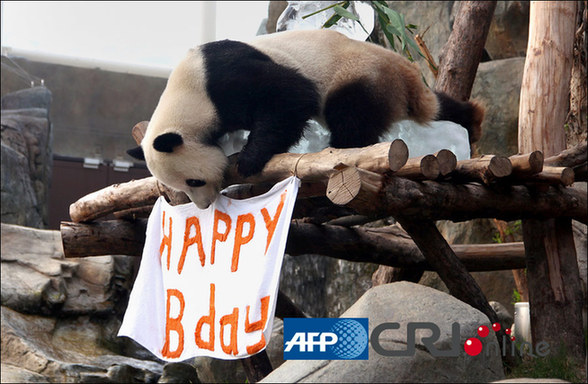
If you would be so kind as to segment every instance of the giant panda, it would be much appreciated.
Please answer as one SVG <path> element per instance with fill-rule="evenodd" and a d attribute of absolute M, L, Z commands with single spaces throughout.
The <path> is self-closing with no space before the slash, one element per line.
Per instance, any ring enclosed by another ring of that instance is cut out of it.
<path fill-rule="evenodd" d="M 287 31 L 258 37 L 248 43 L 226 40 L 207 43 L 190 50 L 172 72 L 151 118 L 140 146 L 127 152 L 132 156 L 146 160 L 147 167 L 156 178 L 169 187 L 186 193 L 198 207 L 205 209 L 214 201 L 219 191 L 228 162 L 217 141 L 223 134 L 240 129 L 250 130 L 249 137 L 238 158 L 237 171 L 246 177 L 260 172 L 273 155 L 284 152 L 301 138 L 308 120 L 313 118 L 331 131 L 330 145 L 337 148 L 362 147 L 378 142 L 379 136 L 395 121 L 409 119 L 422 123 L 434 120 L 450 120 L 463 126 L 469 131 L 471 142 L 479 136 L 484 110 L 476 103 L 456 101 L 443 94 L 435 93 L 425 85 L 416 66 L 398 54 L 375 44 L 353 40 L 335 31 L 322 30 Z"/>

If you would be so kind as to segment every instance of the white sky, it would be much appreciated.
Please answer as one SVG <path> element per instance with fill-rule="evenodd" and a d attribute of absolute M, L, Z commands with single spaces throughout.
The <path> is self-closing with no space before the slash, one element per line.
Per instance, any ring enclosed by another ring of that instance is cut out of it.
<path fill-rule="evenodd" d="M 85 1 L 72 2 L 40 1 L 2 1 L 2 46 L 53 54 L 171 68 L 180 60 L 188 49 L 202 43 L 203 1 Z M 216 5 L 216 28 L 215 39 L 247 40 L 255 36 L 263 19 L 267 17 L 268 1 L 218 1 Z M 209 19 L 204 22 L 214 24 L 214 20 Z"/>

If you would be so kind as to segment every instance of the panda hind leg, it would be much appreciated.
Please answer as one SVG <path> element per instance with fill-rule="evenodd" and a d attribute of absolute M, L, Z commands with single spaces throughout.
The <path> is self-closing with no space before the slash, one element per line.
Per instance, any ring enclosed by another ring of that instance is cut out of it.
<path fill-rule="evenodd" d="M 366 82 L 357 81 L 346 85 L 333 91 L 329 94 L 325 103 L 324 112 L 325 120 L 331 133 L 330 146 L 337 148 L 345 148 L 362 147 L 377 143 L 381 134 L 385 132 L 390 123 L 389 107 L 383 99 L 376 96 Z"/>

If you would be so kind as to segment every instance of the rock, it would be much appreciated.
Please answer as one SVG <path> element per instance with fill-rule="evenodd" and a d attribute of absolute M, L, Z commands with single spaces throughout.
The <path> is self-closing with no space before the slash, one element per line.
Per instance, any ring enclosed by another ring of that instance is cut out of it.
<path fill-rule="evenodd" d="M 197 373 L 195 367 L 189 364 L 181 362 L 175 363 L 167 363 L 163 368 L 163 373 L 161 377 L 158 381 L 158 383 L 198 383 L 202 382 L 198 378 Z"/>
<path fill-rule="evenodd" d="M 101 345 L 102 333 L 100 325 L 87 316 L 57 319 L 35 315 L 24 315 L 3 306 L 1 310 L 2 362 L 20 368 L 15 374 L 24 375 L 33 372 L 32 378 L 40 379 L 37 374 L 53 382 L 156 382 L 162 371 L 162 364 L 154 361 L 144 361 L 122 356 L 116 355 Z"/>
<path fill-rule="evenodd" d="M 496 313 L 498 317 L 501 328 L 502 329 L 510 328 L 514 321 L 514 315 L 511 314 L 504 305 L 496 301 L 489 301 L 490 305 Z"/>
<path fill-rule="evenodd" d="M 280 279 L 280 289 L 302 310 L 311 317 L 337 317 L 347 308 L 355 302 L 365 291 L 371 287 L 371 274 L 377 269 L 377 265 L 366 263 L 359 263 L 325 257 L 317 255 L 303 255 L 295 256 L 285 255 Z"/>
<path fill-rule="evenodd" d="M 44 376 L 23 368 L 9 364 L 2 363 L 0 372 L 1 376 L 0 382 L 5 383 L 45 383 L 49 380 Z"/>
<path fill-rule="evenodd" d="M 52 95 L 50 90 L 43 86 L 28 88 L 9 93 L 3 96 L 1 102 L 1 110 L 12 109 L 41 108 L 49 111 L 52 100 Z"/>
<path fill-rule="evenodd" d="M 496 60 L 515 57 L 525 57 L 528 40 L 530 5 L 528 1 L 501 1 L 497 3 L 496 8 L 486 41 L 485 48 L 492 59 Z"/>
<path fill-rule="evenodd" d="M 480 64 L 473 87 L 471 98 L 480 100 L 486 106 L 486 113 L 482 128 L 483 132 L 481 138 L 477 144 L 479 154 L 492 154 L 509 156 L 518 153 L 518 118 L 520 93 L 525 57 L 486 62 Z"/>
<path fill-rule="evenodd" d="M 424 348 L 421 338 L 429 333 L 417 334 L 416 340 L 417 346 L 415 355 L 404 357 L 385 357 L 375 352 L 370 343 L 369 360 L 349 361 L 342 360 L 320 361 L 289 360 L 266 377 L 262 382 L 450 382 L 486 382 L 505 378 L 499 354 L 483 354 L 473 357 L 468 355 L 462 350 L 458 357 L 435 358 Z M 384 349 L 406 350 L 406 327 L 408 322 L 433 322 L 440 328 L 440 339 L 433 344 L 439 349 L 447 349 L 450 344 L 451 326 L 454 321 L 460 323 L 460 346 L 464 345 L 465 340 L 476 335 L 476 330 L 480 324 L 489 324 L 488 318 L 479 311 L 449 295 L 424 286 L 407 282 L 400 282 L 380 286 L 370 289 L 350 308 L 340 317 L 351 317 L 370 318 L 370 333 L 376 325 L 387 322 L 397 322 L 401 327 L 391 335 L 384 333 L 380 336 L 380 343 Z M 481 340 L 485 347 L 490 338 Z"/>
<path fill-rule="evenodd" d="M 48 227 L 48 204 L 52 165 L 52 131 L 49 116 L 49 110 L 51 102 L 51 92 L 42 86 L 19 91 L 5 95 L 2 99 L 2 115 L 1 119 L 2 137 L 2 222 L 40 228 Z"/>
<path fill-rule="evenodd" d="M 123 313 L 139 259 L 123 256 L 105 256 L 75 259 L 64 259 L 60 233 L 56 231 L 42 230 L 2 223 L 1 244 L 2 277 L 1 298 L 2 304 L 18 311 L 31 314 L 96 314 Z"/>

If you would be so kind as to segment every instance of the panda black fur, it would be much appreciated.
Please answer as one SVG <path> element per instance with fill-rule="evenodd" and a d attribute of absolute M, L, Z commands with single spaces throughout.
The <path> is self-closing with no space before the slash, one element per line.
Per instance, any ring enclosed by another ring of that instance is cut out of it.
<path fill-rule="evenodd" d="M 325 30 L 283 32 L 259 37 L 248 43 L 227 40 L 208 43 L 190 51 L 173 71 L 151 119 L 140 148 L 129 151 L 132 156 L 144 158 L 151 173 L 165 185 L 184 192 L 201 208 L 205 208 L 215 199 L 222 182 L 228 160 L 216 143 L 223 134 L 240 129 L 250 130 L 247 143 L 239 154 L 238 170 L 244 177 L 259 173 L 272 156 L 286 151 L 300 139 L 307 122 L 312 117 L 331 131 L 331 145 L 338 148 L 366 146 L 377 142 L 380 135 L 395 121 L 409 119 L 422 123 L 437 119 L 451 120 L 469 129 L 471 142 L 478 139 L 484 110 L 475 103 L 456 101 L 443 94 L 436 94 L 426 87 L 417 68 L 400 55 L 374 44 L 352 40 L 337 32 Z"/>

